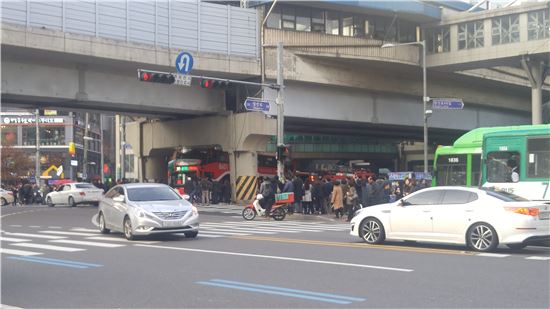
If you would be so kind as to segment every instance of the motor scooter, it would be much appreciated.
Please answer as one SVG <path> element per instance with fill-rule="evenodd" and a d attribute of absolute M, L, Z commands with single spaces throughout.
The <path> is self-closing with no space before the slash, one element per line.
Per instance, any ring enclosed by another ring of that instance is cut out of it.
<path fill-rule="evenodd" d="M 260 202 L 263 198 L 263 194 L 258 194 L 255 199 L 253 203 L 246 206 L 245 207 L 242 212 L 242 216 L 245 220 L 249 221 L 254 219 L 257 215 L 264 216 L 266 215 L 266 211 L 260 206 Z M 285 219 L 286 213 L 285 209 L 286 203 L 276 203 L 272 206 L 270 216 L 277 221 L 281 221 Z"/>

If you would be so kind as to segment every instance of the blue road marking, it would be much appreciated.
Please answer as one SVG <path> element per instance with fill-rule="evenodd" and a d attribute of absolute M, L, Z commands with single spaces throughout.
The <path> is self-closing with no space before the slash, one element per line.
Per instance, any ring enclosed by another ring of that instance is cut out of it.
<path fill-rule="evenodd" d="M 365 301 L 365 298 L 358 298 L 326 293 L 321 293 L 301 290 L 291 289 L 281 287 L 256 284 L 218 279 L 212 279 L 208 281 L 201 281 L 196 283 L 206 285 L 215 286 L 236 289 L 254 292 L 286 296 L 311 300 L 340 304 L 349 304 L 354 301 Z"/>
<path fill-rule="evenodd" d="M 53 265 L 68 267 L 72 268 L 85 269 L 93 267 L 100 267 L 104 265 L 87 263 L 58 259 L 47 258 L 41 257 L 25 256 L 23 257 L 9 257 L 10 259 L 26 261 L 39 263 Z"/>

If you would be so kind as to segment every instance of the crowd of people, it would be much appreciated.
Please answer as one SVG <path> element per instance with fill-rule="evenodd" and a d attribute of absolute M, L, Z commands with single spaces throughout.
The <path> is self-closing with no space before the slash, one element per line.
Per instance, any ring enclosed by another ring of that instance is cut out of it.
<path fill-rule="evenodd" d="M 382 177 L 371 176 L 367 178 L 350 177 L 331 180 L 320 177 L 312 181 L 308 178 L 304 180 L 297 176 L 289 177 L 283 182 L 276 176 L 272 178 L 259 177 L 259 184 L 258 191 L 263 197 L 261 204 L 268 215 L 272 206 L 275 202 L 275 194 L 289 192 L 294 193 L 294 203 L 288 207 L 290 212 L 297 212 L 305 214 L 326 214 L 333 213 L 335 217 L 350 220 L 357 209 L 361 208 L 395 201 L 415 191 L 428 187 L 428 183 L 425 179 L 418 181 L 414 178 L 407 178 L 403 181 L 389 181 Z"/>
<path fill-rule="evenodd" d="M 225 179 L 220 182 L 206 177 L 199 178 L 197 177 L 188 177 L 188 178 L 184 186 L 184 190 L 187 195 L 189 195 L 189 201 L 195 204 L 202 205 L 206 205 L 222 203 L 231 203 L 231 187 L 229 180 Z"/>

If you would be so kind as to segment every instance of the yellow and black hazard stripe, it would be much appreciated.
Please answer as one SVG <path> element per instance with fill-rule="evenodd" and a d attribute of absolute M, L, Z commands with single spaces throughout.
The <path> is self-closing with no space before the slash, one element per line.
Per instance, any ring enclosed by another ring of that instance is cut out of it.
<path fill-rule="evenodd" d="M 236 197 L 237 201 L 249 200 L 253 200 L 255 196 L 257 187 L 257 178 L 254 176 L 237 176 L 236 193 Z"/>

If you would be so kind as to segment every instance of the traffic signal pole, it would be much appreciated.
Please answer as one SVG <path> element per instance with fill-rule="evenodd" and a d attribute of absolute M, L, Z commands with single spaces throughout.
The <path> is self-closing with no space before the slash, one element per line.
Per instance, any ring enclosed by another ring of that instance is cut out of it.
<path fill-rule="evenodd" d="M 277 93 L 277 99 L 276 103 L 277 107 L 277 148 L 284 146 L 284 90 L 283 83 L 284 85 L 283 68 L 283 45 L 281 41 L 277 45 L 277 83 L 279 87 Z M 284 160 L 281 156 L 277 158 L 277 174 L 280 180 L 284 180 Z"/>

